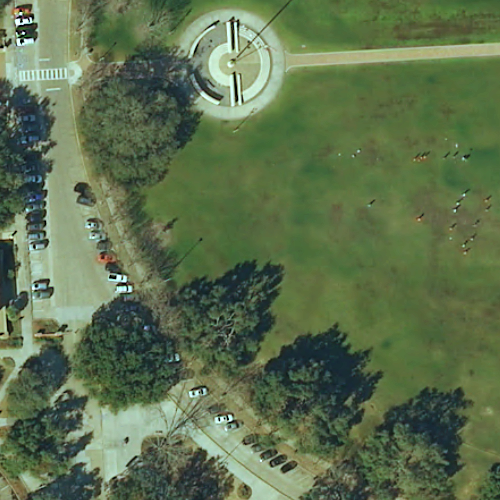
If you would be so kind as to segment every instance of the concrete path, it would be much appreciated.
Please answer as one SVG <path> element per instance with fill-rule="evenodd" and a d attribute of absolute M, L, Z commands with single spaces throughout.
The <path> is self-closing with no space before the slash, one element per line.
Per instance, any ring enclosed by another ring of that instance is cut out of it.
<path fill-rule="evenodd" d="M 406 62 L 428 60 L 437 60 L 459 58 L 484 57 L 500 57 L 500 43 L 490 43 L 486 44 L 477 44 L 418 47 L 361 50 L 324 53 L 298 54 L 285 53 L 286 72 L 293 68 L 311 66 L 344 65 Z"/>

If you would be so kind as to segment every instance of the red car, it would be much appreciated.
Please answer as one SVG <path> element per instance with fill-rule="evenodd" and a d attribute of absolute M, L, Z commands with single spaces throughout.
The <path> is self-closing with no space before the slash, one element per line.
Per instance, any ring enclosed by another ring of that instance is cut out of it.
<path fill-rule="evenodd" d="M 32 5 L 30 4 L 24 4 L 13 8 L 12 13 L 14 17 L 16 17 L 20 15 L 27 15 L 32 14 Z"/>
<path fill-rule="evenodd" d="M 112 263 L 116 263 L 117 261 L 116 257 L 112 254 L 108 252 L 101 252 L 98 257 L 98 262 L 101 263 L 105 264 Z"/>

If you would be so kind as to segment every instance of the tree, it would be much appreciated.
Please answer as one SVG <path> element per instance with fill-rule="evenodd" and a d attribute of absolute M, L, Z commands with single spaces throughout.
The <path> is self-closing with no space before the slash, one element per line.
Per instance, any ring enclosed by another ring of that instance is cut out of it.
<path fill-rule="evenodd" d="M 41 171 L 45 171 L 50 163 L 43 157 L 50 147 L 48 140 L 53 119 L 49 109 L 47 100 L 40 100 L 35 96 L 30 94 L 25 87 L 13 87 L 7 79 L 0 79 L 0 230 L 12 223 L 16 214 L 22 212 L 24 207 L 25 185 L 23 170 L 24 164 L 36 165 Z M 43 147 L 39 143 L 31 146 L 23 145 L 21 139 L 25 132 L 22 125 L 21 115 L 26 113 L 27 104 L 34 109 L 41 132 Z"/>
<path fill-rule="evenodd" d="M 69 499 L 82 500 L 92 500 L 98 498 L 101 492 L 101 485 L 102 481 L 99 476 L 99 469 L 95 469 L 90 472 L 86 471 L 84 464 L 78 463 L 71 468 L 68 473 L 57 477 L 51 482 L 32 493 L 28 495 L 28 500 L 65 500 Z"/>
<path fill-rule="evenodd" d="M 399 497 L 403 498 L 425 500 L 453 500 L 451 477 L 448 471 L 448 462 L 443 451 L 437 444 L 433 444 L 425 434 L 414 432 L 409 426 L 397 423 L 391 432 L 387 430 L 380 430 L 370 436 L 363 447 L 358 453 L 358 460 L 372 492 L 375 498 L 382 500 L 391 500 Z"/>
<path fill-rule="evenodd" d="M 98 16 L 102 14 L 108 3 L 108 0 L 77 0 L 76 4 L 77 12 L 77 20 L 76 32 L 80 31 L 90 25 L 93 25 Z"/>
<path fill-rule="evenodd" d="M 229 374 L 234 373 L 237 368 L 252 362 L 258 351 L 264 335 L 273 326 L 274 318 L 269 310 L 279 291 L 279 287 L 283 277 L 283 267 L 268 263 L 260 269 L 254 261 L 241 263 L 214 281 L 207 278 L 196 279 L 182 288 L 174 299 L 173 304 L 177 306 L 181 314 L 181 320 L 184 325 L 182 339 L 188 349 L 200 356 L 207 364 L 219 368 Z"/>
<path fill-rule="evenodd" d="M 430 443 L 438 445 L 441 449 L 450 467 L 449 474 L 455 474 L 459 469 L 459 448 L 463 442 L 459 434 L 468 419 L 462 413 L 472 405 L 472 401 L 466 399 L 462 388 L 447 392 L 440 391 L 434 388 L 424 388 L 416 397 L 401 405 L 391 408 L 384 417 L 384 422 L 380 428 L 391 432 L 395 425 L 402 424 L 409 427 L 413 432 L 425 435 Z"/>
<path fill-rule="evenodd" d="M 186 76 L 189 72 L 188 63 L 171 51 L 150 48 L 140 52 L 111 74 L 107 74 L 90 89 L 80 115 L 80 123 L 85 147 L 93 159 L 97 169 L 112 181 L 128 188 L 133 188 L 157 183 L 165 176 L 170 162 L 178 150 L 184 146 L 196 129 L 199 117 L 192 109 L 194 95 Z"/>
<path fill-rule="evenodd" d="M 82 426 L 83 412 L 87 398 L 76 398 L 70 391 L 60 396 L 54 405 L 39 412 L 32 418 L 16 421 L 10 429 L 4 442 L 0 448 L 0 466 L 11 476 L 16 477 L 25 472 L 29 472 L 37 476 L 46 475 L 60 475 L 66 471 L 69 465 L 69 461 L 85 448 L 91 439 L 91 434 L 85 434 L 78 437 L 68 438 L 70 434 L 80 430 Z"/>
<path fill-rule="evenodd" d="M 346 461 L 339 465 L 335 465 L 324 475 L 316 480 L 311 490 L 301 497 L 301 500 L 368 500 L 370 495 L 367 489 L 365 480 L 353 461 Z"/>
<path fill-rule="evenodd" d="M 269 421 L 280 428 L 289 437 L 295 439 L 299 448 L 303 451 L 329 456 L 340 446 L 346 442 L 351 428 L 361 421 L 363 411 L 359 405 L 370 398 L 381 375 L 380 373 L 370 373 L 366 371 L 370 356 L 370 351 L 352 351 L 346 340 L 346 335 L 340 332 L 336 325 L 328 331 L 314 336 L 310 334 L 298 337 L 293 344 L 282 348 L 278 357 L 270 360 L 255 381 L 253 387 L 253 398 L 257 411 Z"/>
<path fill-rule="evenodd" d="M 149 309 L 139 302 L 119 298 L 100 308 L 94 315 L 91 324 L 84 329 L 73 359 L 73 368 L 76 377 L 82 379 L 90 394 L 102 404 L 110 407 L 114 412 L 136 403 L 143 404 L 158 402 L 164 399 L 168 390 L 180 380 L 180 367 L 178 363 L 168 363 L 168 356 L 176 352 L 173 341 L 159 331 Z"/>
<path fill-rule="evenodd" d="M 60 347 L 53 345 L 43 347 L 40 353 L 29 358 L 24 364 L 19 374 L 9 385 L 7 391 L 7 402 L 9 414 L 15 417 L 24 419 L 33 417 L 38 412 L 50 405 L 50 400 L 55 393 L 66 381 L 69 371 L 68 360 Z"/>
<path fill-rule="evenodd" d="M 474 496 L 475 500 L 500 500 L 500 463 L 494 463 L 491 467 L 486 478 L 480 488 L 477 496 Z"/>
<path fill-rule="evenodd" d="M 190 0 L 148 0 L 149 6 L 149 17 L 150 15 L 148 26 L 152 29 L 168 29 L 173 30 L 179 22 L 190 10 L 188 8 L 190 4 Z"/>
<path fill-rule="evenodd" d="M 162 452 L 157 448 L 150 448 L 140 455 L 140 460 L 126 471 L 124 475 L 113 479 L 110 483 L 110 500 L 224 500 L 232 490 L 232 479 L 223 465 L 215 458 L 208 458 L 206 451 L 199 448 L 184 455 L 185 459 L 174 463 L 164 461 L 157 454 Z"/>

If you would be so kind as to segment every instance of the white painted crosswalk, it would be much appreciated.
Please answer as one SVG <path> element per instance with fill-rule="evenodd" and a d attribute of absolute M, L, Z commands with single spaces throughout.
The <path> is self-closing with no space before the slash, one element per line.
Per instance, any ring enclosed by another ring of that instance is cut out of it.
<path fill-rule="evenodd" d="M 54 69 L 48 69 L 26 70 L 19 71 L 19 81 L 22 82 L 43 81 L 64 80 L 68 80 L 68 72 L 67 68 L 56 68 Z"/>

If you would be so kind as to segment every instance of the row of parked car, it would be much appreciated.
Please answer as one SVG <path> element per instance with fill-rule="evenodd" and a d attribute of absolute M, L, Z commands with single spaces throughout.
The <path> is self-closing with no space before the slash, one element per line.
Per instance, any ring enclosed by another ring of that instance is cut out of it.
<path fill-rule="evenodd" d="M 272 469 L 281 465 L 280 471 L 284 474 L 289 472 L 297 467 L 298 463 L 294 460 L 288 461 L 287 455 L 283 454 L 279 454 L 275 448 L 266 449 L 259 441 L 259 436 L 255 434 L 250 434 L 243 438 L 242 444 L 246 446 L 251 446 L 252 453 L 260 453 L 259 457 L 260 463 L 269 460 L 269 465 Z M 225 424 L 224 429 L 227 432 L 235 430 L 241 427 L 241 423 L 235 419 L 235 415 L 230 412 L 221 412 L 219 406 L 215 405 L 208 410 L 212 413 L 215 413 L 214 419 L 214 423 L 218 425 Z M 193 388 L 188 391 L 188 396 L 193 399 L 206 396 L 210 393 L 206 386 L 199 386 Z"/>
<path fill-rule="evenodd" d="M 28 189 L 25 199 L 26 228 L 30 251 L 38 251 L 47 248 L 49 242 L 45 231 L 46 223 L 45 217 L 46 213 L 46 202 L 45 200 L 46 192 L 43 188 L 43 176 L 35 172 L 35 170 L 28 168 L 25 177 L 25 184 Z"/>
<path fill-rule="evenodd" d="M 242 444 L 246 446 L 251 446 L 251 453 L 260 453 L 259 457 L 260 463 L 269 460 L 269 467 L 274 468 L 281 465 L 280 471 L 284 474 L 289 472 L 297 467 L 298 463 L 294 460 L 288 461 L 288 458 L 286 454 L 279 454 L 275 448 L 267 448 L 258 442 L 260 437 L 256 434 L 252 434 L 247 436 L 243 439 Z"/>
<path fill-rule="evenodd" d="M 104 228 L 103 222 L 99 219 L 95 217 L 88 217 L 85 222 L 85 228 L 89 231 L 88 236 L 90 240 L 95 241 L 99 254 L 98 261 L 105 264 L 108 272 L 108 281 L 115 284 L 115 293 L 120 294 L 131 294 L 134 290 L 133 284 L 129 282 L 129 277 L 121 271 L 120 267 L 113 256 L 109 251 L 110 242 Z M 76 184 L 74 190 L 78 195 L 76 202 L 81 205 L 89 207 L 95 206 L 96 202 L 96 198 L 92 190 L 88 184 L 80 182 Z"/>
<path fill-rule="evenodd" d="M 25 4 L 14 8 L 13 11 L 15 30 L 16 46 L 22 46 L 34 44 L 38 37 L 38 33 L 37 30 L 38 26 L 35 22 L 35 17 L 32 11 L 32 4 Z"/>
<path fill-rule="evenodd" d="M 49 241 L 47 238 L 45 217 L 46 213 L 46 200 L 45 202 L 46 192 L 43 188 L 43 176 L 35 171 L 37 170 L 28 166 L 25 176 L 25 183 L 28 189 L 25 199 L 25 205 L 27 238 L 30 252 L 43 250 L 48 247 Z M 51 297 L 54 291 L 49 279 L 40 279 L 33 282 L 31 286 L 32 300 L 38 300 L 47 299 Z"/>

